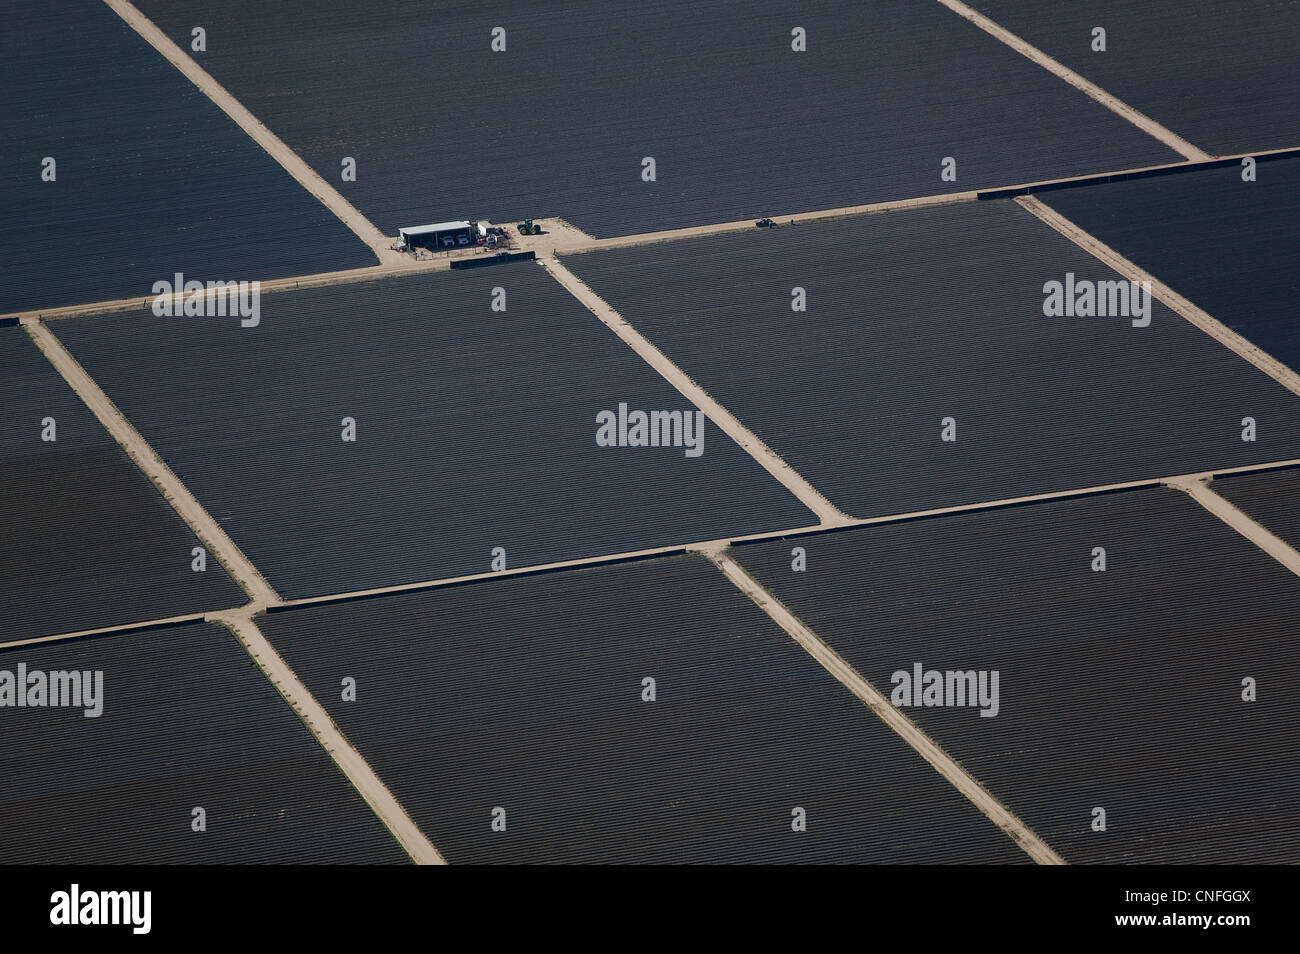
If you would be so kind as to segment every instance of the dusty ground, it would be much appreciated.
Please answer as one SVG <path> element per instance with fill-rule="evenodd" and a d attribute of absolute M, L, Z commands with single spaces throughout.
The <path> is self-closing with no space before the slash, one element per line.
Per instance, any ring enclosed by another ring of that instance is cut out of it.
<path fill-rule="evenodd" d="M 1061 78 L 1074 87 L 1190 160 L 1206 160 L 1211 158 L 1209 154 L 1182 139 L 1171 131 L 1076 73 L 1003 27 L 958 0 L 938 0 L 942 4 L 1031 60 Z"/>

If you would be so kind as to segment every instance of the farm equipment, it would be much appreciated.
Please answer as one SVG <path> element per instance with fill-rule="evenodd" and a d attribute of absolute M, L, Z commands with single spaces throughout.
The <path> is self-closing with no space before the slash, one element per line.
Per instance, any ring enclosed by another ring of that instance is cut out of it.
<path fill-rule="evenodd" d="M 776 223 L 770 218 L 763 218 L 755 222 L 756 227 L 767 228 L 775 227 Z"/>
<path fill-rule="evenodd" d="M 508 232 L 505 228 L 489 225 L 485 227 L 485 233 L 482 243 L 489 249 L 496 249 L 508 247 L 510 243 L 510 237 Z"/>
<path fill-rule="evenodd" d="M 541 234 L 541 226 L 535 223 L 533 219 L 529 218 L 519 225 L 519 231 L 521 235 L 537 235 Z"/>

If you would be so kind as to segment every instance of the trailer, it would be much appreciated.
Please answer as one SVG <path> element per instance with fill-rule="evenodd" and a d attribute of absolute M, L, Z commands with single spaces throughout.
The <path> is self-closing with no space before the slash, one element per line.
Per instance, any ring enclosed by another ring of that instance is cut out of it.
<path fill-rule="evenodd" d="M 533 250 L 516 252 L 500 251 L 493 254 L 474 257 L 456 258 L 451 260 L 450 265 L 451 269 L 465 269 L 506 263 L 516 261 L 535 260 L 537 253 Z"/>

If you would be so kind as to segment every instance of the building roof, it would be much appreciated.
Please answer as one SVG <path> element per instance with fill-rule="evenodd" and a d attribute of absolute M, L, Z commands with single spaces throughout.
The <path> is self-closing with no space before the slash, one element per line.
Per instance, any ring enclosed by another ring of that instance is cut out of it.
<path fill-rule="evenodd" d="M 467 229 L 471 228 L 471 223 L 467 221 L 450 221 L 435 224 L 404 228 L 399 230 L 400 235 L 422 235 L 440 232 Z"/>

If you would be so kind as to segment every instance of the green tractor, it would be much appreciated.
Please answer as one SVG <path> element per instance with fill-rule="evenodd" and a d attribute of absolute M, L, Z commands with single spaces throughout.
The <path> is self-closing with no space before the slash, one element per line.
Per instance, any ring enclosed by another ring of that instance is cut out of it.
<path fill-rule="evenodd" d="M 519 231 L 521 235 L 537 235 L 541 234 L 541 226 L 535 223 L 533 219 L 529 218 L 519 225 Z"/>

